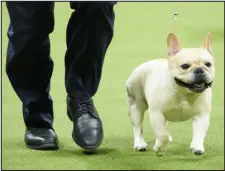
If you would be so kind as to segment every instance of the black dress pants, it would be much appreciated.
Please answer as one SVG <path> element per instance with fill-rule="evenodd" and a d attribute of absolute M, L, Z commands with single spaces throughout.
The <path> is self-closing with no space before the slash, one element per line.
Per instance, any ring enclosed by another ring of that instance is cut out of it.
<path fill-rule="evenodd" d="M 8 37 L 9 39 L 7 53 L 6 72 L 13 88 L 23 104 L 23 115 L 25 123 L 27 127 L 52 127 L 53 121 L 53 102 L 49 93 L 50 89 L 50 82 L 54 64 L 50 55 L 50 45 L 49 34 L 53 32 L 54 28 L 54 2 L 7 2 L 7 7 L 10 18 L 10 23 L 8 31 Z M 90 98 L 94 96 L 98 88 L 101 76 L 104 58 L 107 49 L 113 37 L 114 19 L 115 17 L 113 7 L 116 4 L 113 2 L 70 2 L 70 7 L 75 10 L 71 15 L 67 26 L 66 35 L 66 40 L 67 48 L 65 56 L 65 85 L 68 95 L 73 98 L 80 99 Z"/>

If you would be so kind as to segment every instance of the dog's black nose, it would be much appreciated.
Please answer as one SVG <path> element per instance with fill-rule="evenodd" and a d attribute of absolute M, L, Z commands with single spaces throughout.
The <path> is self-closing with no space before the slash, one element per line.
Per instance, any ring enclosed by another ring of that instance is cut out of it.
<path fill-rule="evenodd" d="M 204 72 L 202 68 L 196 68 L 194 72 L 196 75 L 202 75 Z"/>

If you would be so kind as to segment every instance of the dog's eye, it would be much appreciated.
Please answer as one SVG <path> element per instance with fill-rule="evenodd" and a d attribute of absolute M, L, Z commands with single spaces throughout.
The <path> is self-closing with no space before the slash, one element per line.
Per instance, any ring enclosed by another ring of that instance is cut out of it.
<path fill-rule="evenodd" d="M 191 66 L 188 64 L 184 64 L 180 66 L 182 67 L 180 68 L 185 69 L 187 69 Z"/>
<path fill-rule="evenodd" d="M 209 66 L 210 68 L 211 64 L 210 62 L 206 62 L 205 64 L 208 68 Z"/>

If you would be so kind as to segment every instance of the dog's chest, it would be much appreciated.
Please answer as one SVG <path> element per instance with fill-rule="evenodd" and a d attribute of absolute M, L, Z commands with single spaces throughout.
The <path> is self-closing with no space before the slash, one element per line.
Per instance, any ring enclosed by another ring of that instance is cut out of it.
<path fill-rule="evenodd" d="M 171 100 L 170 102 L 164 110 L 163 114 L 164 114 L 166 120 L 169 121 L 173 122 L 180 121 L 184 121 L 189 119 L 194 116 L 196 112 L 193 107 L 191 103 L 190 105 L 190 102 L 184 98 L 177 98 L 179 99 Z"/>

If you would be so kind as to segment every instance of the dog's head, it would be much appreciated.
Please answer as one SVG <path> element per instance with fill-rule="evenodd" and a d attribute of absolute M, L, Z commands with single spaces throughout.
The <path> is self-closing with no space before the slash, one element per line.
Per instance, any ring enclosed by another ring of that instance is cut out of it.
<path fill-rule="evenodd" d="M 177 84 L 184 90 L 188 92 L 197 93 L 201 93 L 206 89 L 211 86 L 212 82 L 213 82 L 215 70 L 214 65 L 214 60 L 212 55 L 211 42 L 211 37 L 212 37 L 211 33 L 208 33 L 205 39 L 203 46 L 199 48 L 181 48 L 180 42 L 179 41 L 177 37 L 174 33 L 169 33 L 167 40 L 168 52 L 168 59 L 169 69 L 172 76 L 176 83 Z"/>

